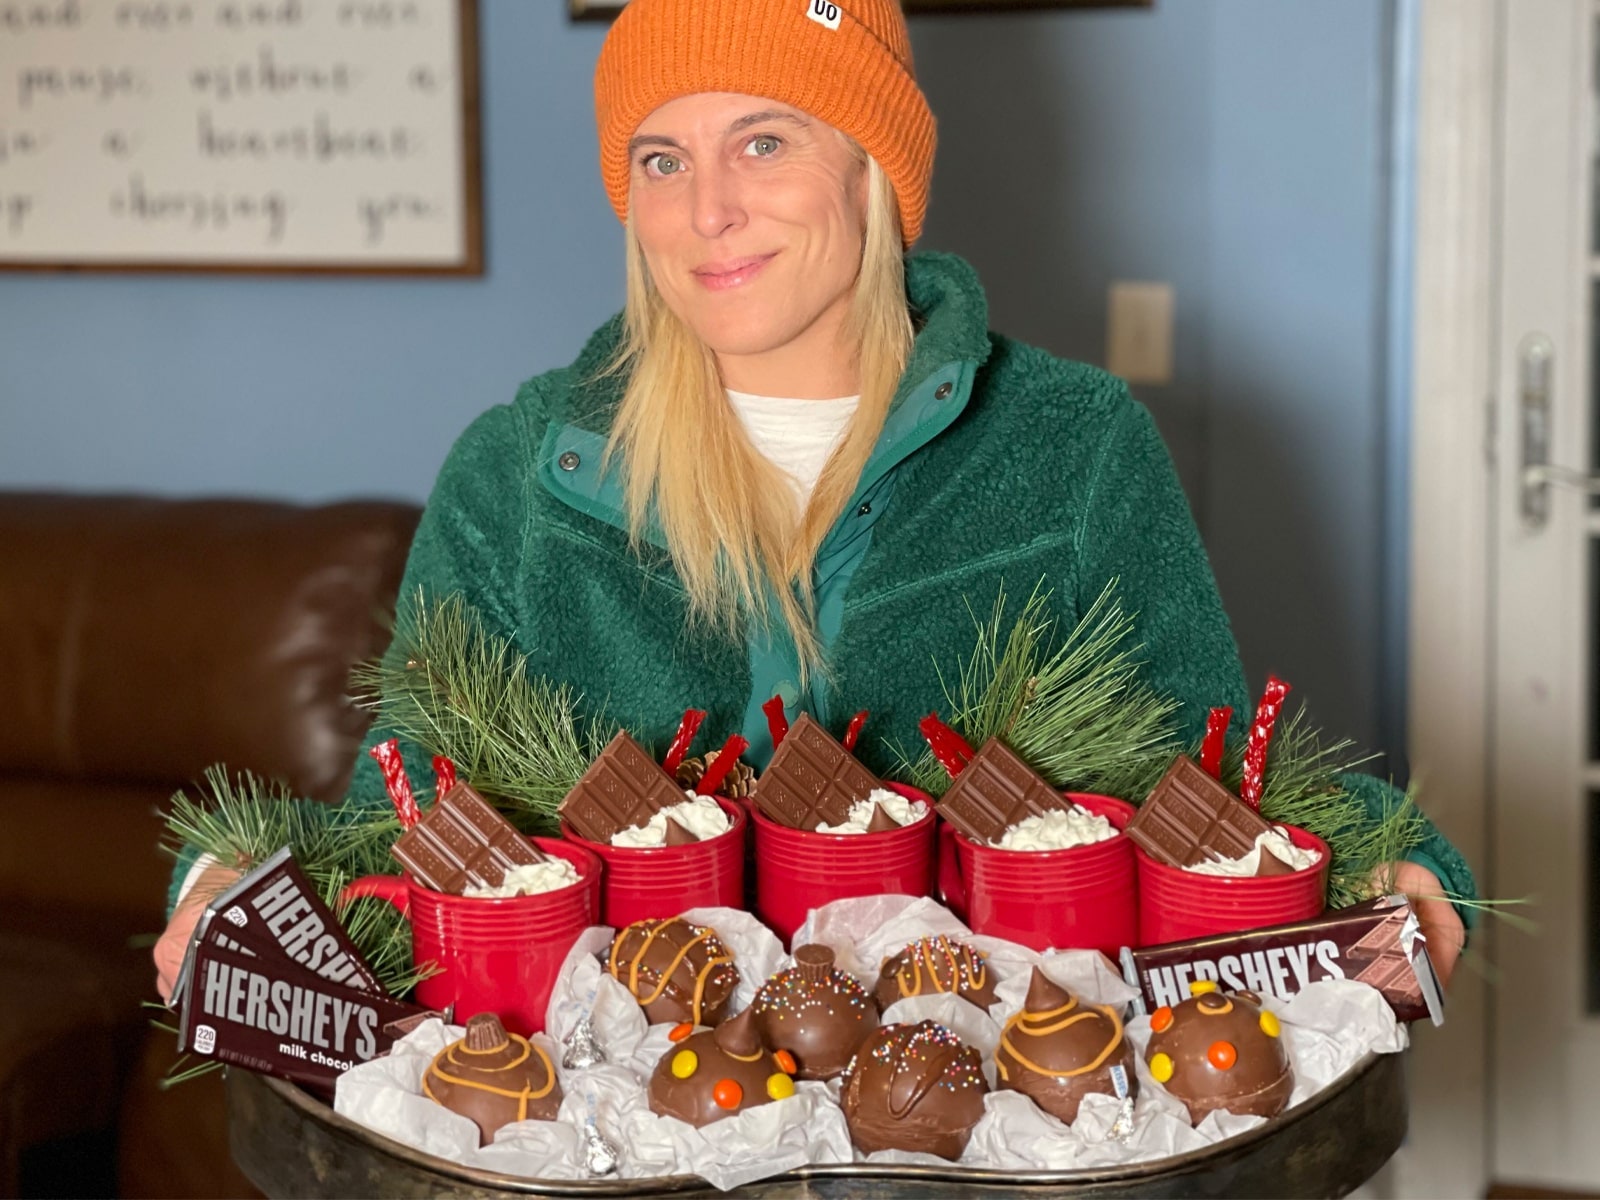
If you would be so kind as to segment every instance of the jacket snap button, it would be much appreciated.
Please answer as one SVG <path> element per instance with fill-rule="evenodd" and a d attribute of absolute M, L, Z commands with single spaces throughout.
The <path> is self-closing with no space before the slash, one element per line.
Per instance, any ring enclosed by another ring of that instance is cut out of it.
<path fill-rule="evenodd" d="M 558 459 L 558 465 L 562 470 L 570 472 L 576 470 L 581 462 L 580 456 L 575 452 L 569 450 L 561 454 Z"/>
<path fill-rule="evenodd" d="M 871 503 L 862 503 L 858 509 L 858 516 L 865 516 L 871 513 Z"/>
<path fill-rule="evenodd" d="M 951 382 L 944 382 L 939 385 L 935 392 L 935 399 L 943 400 L 949 397 L 953 389 Z"/>

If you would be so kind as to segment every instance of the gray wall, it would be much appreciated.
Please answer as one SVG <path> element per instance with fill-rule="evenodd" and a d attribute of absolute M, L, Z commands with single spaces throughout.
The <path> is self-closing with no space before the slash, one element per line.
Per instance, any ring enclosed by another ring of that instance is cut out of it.
<path fill-rule="evenodd" d="M 1169 279 L 1177 289 L 1176 379 L 1170 387 L 1137 390 L 1161 421 L 1200 521 L 1255 684 L 1272 667 L 1295 683 L 1324 721 L 1372 746 L 1398 745 L 1394 573 L 1385 560 L 1398 512 L 1384 467 L 1389 415 L 1389 150 L 1392 0 L 1160 0 L 1153 11 L 921 18 L 912 27 L 920 74 L 941 122 L 941 147 L 926 245 L 967 254 L 985 276 L 997 328 L 1075 358 L 1103 358 L 1105 288 L 1111 279 Z M 469 281 L 243 277 L 0 274 L 0 486 L 186 493 L 230 492 L 312 500 L 369 493 L 423 498 L 451 440 L 483 406 L 509 398 L 520 378 L 570 360 L 584 336 L 620 303 L 620 236 L 596 176 L 589 76 L 604 30 L 567 24 L 557 0 L 481 0 L 487 276 Z"/>

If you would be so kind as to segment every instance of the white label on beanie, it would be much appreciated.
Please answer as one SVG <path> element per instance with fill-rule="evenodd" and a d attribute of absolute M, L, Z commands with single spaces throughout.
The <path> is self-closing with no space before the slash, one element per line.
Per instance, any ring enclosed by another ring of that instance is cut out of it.
<path fill-rule="evenodd" d="M 807 17 L 831 30 L 839 30 L 841 17 L 841 11 L 838 5 L 828 0 L 803 0 L 806 6 Z"/>

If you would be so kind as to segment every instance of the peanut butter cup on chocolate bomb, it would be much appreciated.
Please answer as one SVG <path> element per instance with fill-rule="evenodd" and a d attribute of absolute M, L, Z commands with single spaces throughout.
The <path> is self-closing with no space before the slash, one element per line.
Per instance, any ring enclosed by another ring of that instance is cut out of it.
<path fill-rule="evenodd" d="M 446 1108 L 475 1122 L 480 1132 L 480 1144 L 489 1144 L 502 1126 L 522 1120 L 555 1120 L 563 1097 L 554 1066 L 542 1049 L 528 1039 L 506 1031 L 496 1015 L 485 1013 L 469 1019 L 463 1037 L 438 1052 L 423 1075 L 423 1094 Z"/>
<path fill-rule="evenodd" d="M 1086 1005 L 1035 967 L 1024 1007 L 1005 1024 L 995 1055 L 999 1088 L 1020 1091 L 1053 1116 L 1070 1125 L 1076 1118 L 1083 1097 L 1094 1092 L 1120 1097 L 1137 1094 L 1133 1047 L 1127 1040 L 1121 1018 L 1111 1006 Z"/>
<path fill-rule="evenodd" d="M 1222 992 L 1214 981 L 1202 980 L 1191 983 L 1191 997 L 1178 1005 L 1160 1007 L 1151 1014 L 1151 1037 L 1144 1056 L 1153 1078 L 1186 1105 L 1192 1123 L 1198 1125 L 1208 1112 L 1221 1109 L 1243 1115 L 1275 1116 L 1287 1106 L 1295 1082 L 1276 1016 L 1262 1007 L 1259 998 L 1250 992 Z"/>
<path fill-rule="evenodd" d="M 795 965 L 770 977 L 759 990 L 752 1005 L 756 1022 L 767 1045 L 793 1055 L 800 1079 L 825 1080 L 840 1075 L 865 1038 L 880 1026 L 877 1009 L 863 987 L 850 975 L 836 968 L 833 949 L 824 945 L 810 943 L 795 950 Z"/>
<path fill-rule="evenodd" d="M 911 1024 L 888 1024 L 869 1036 L 844 1073 L 840 1101 L 854 1145 L 865 1152 L 892 1149 L 927 1152 L 952 1160 L 960 1159 L 973 1127 L 984 1114 L 984 1097 L 989 1090 L 981 1068 L 981 1055 L 948 1029 L 930 1020 Z"/>
<path fill-rule="evenodd" d="M 983 953 L 944 934 L 920 939 L 883 961 L 874 994 L 881 1011 L 905 997 L 952 992 L 985 1010 L 996 1001 L 994 982 Z"/>
<path fill-rule="evenodd" d="M 751 1108 L 794 1095 L 793 1060 L 783 1050 L 775 1053 L 764 1047 L 754 1021 L 753 1006 L 715 1028 L 696 1031 L 685 1022 L 671 1033 L 675 1044 L 659 1061 L 648 1086 L 649 1109 L 659 1115 L 674 1117 L 700 1127 Z"/>
<path fill-rule="evenodd" d="M 636 997 L 651 1024 L 687 1022 L 692 1025 L 714 1025 L 722 1020 L 739 978 L 733 955 L 714 930 L 675 918 L 637 921 L 617 933 L 606 958 L 606 970 Z"/>

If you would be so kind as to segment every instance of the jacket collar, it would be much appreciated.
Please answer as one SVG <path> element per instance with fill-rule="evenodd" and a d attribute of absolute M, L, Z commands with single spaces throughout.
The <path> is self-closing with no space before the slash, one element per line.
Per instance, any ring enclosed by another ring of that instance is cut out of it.
<path fill-rule="evenodd" d="M 989 355 L 986 299 L 973 267 L 954 254 L 919 253 L 906 258 L 906 289 L 909 302 L 920 323 L 908 365 L 856 491 L 857 500 L 910 455 L 946 429 L 966 407 L 976 372 Z M 627 526 L 618 471 L 600 472 L 601 458 L 625 382 L 619 375 L 601 376 L 620 343 L 623 322 L 619 314 L 593 335 L 569 370 L 571 384 L 564 396 L 552 397 L 551 421 L 539 453 L 538 474 L 547 489 L 569 506 L 621 529 Z M 647 540 L 663 546 L 660 532 L 652 525 L 646 532 Z"/>

